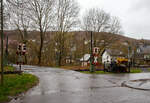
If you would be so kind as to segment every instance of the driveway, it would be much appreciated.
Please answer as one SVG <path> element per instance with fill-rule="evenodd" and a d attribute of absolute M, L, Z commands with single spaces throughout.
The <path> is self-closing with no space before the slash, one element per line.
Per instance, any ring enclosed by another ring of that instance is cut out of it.
<path fill-rule="evenodd" d="M 97 75 L 83 74 L 81 73 L 69 70 L 60 69 L 56 68 L 41 67 L 31 66 L 23 66 L 25 72 L 28 72 L 33 74 L 39 77 L 40 81 L 39 85 L 35 87 L 29 91 L 21 98 L 15 99 L 17 100 L 13 100 L 9 103 L 149 103 L 150 101 L 150 91 L 145 91 L 139 90 L 123 87 L 120 85 L 125 81 L 139 79 L 149 79 L 150 77 L 150 73 L 130 74 L 117 74 Z"/>

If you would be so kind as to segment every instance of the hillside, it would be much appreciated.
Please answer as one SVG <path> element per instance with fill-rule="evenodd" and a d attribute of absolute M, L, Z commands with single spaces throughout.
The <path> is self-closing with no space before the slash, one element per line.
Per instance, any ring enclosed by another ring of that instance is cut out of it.
<path fill-rule="evenodd" d="M 141 44 L 139 43 L 143 43 L 150 44 L 150 40 L 139 40 L 123 36 L 123 35 L 112 34 L 103 32 L 99 33 L 94 32 L 93 35 L 94 41 L 95 39 L 94 45 L 100 48 L 101 52 L 106 48 L 110 48 L 119 50 L 127 54 L 129 46 L 130 46 L 132 50 L 136 50 L 137 46 Z M 75 59 L 73 60 L 78 60 L 86 53 L 90 53 L 90 32 L 79 31 L 75 31 L 73 32 L 65 33 L 65 38 L 64 45 L 63 50 L 64 48 L 63 58 L 63 62 L 67 56 L 73 56 L 71 57 Z M 55 31 L 51 32 L 47 32 L 44 38 L 44 46 L 42 50 L 42 64 L 48 66 L 55 66 L 58 56 L 56 53 L 56 49 L 59 50 L 58 46 L 56 42 L 58 40 L 58 36 L 56 36 L 57 32 L 53 32 Z M 38 58 L 39 49 L 40 43 L 40 33 L 37 31 L 29 31 L 28 34 L 27 41 L 28 39 L 27 48 L 27 64 L 31 64 L 32 65 L 37 64 Z M 8 48 L 9 52 L 9 60 L 15 63 L 17 60 L 17 56 L 16 54 L 18 42 L 19 44 L 21 41 L 19 33 L 20 32 L 14 31 L 5 31 L 4 48 L 6 47 L 6 35 L 8 35 L 9 40 L 9 44 Z M 72 51 L 72 48 L 76 49 L 74 50 L 76 51 Z M 86 45 L 85 43 L 86 41 Z"/>
<path fill-rule="evenodd" d="M 104 41 L 107 42 L 105 43 L 110 42 L 109 45 L 118 46 L 124 45 L 124 46 L 129 44 L 130 46 L 134 46 L 140 44 L 138 43 L 143 42 L 149 44 L 150 44 L 150 40 L 139 40 L 132 38 L 127 37 L 122 35 L 114 34 L 112 34 L 104 32 L 98 33 L 94 32 L 93 35 L 94 38 L 100 42 Z M 86 40 L 90 40 L 90 32 L 79 31 L 75 31 L 73 32 L 69 32 L 68 34 L 73 36 L 73 38 L 77 44 L 77 42 L 81 43 L 81 41 Z M 4 34 L 4 43 L 6 40 L 6 35 L 8 35 L 9 39 L 9 44 L 12 44 L 20 41 L 20 36 L 18 31 L 16 30 L 12 31 L 5 31 Z M 28 40 L 34 40 L 38 42 L 40 41 L 40 36 L 38 31 L 30 31 L 28 34 Z M 47 32 L 46 36 L 45 37 L 45 41 L 49 42 L 53 40 L 56 33 L 57 32 Z"/>

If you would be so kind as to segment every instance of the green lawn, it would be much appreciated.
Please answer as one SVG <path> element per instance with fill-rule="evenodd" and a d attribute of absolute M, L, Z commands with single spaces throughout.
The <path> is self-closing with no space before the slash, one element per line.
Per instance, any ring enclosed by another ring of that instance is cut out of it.
<path fill-rule="evenodd" d="M 110 72 L 99 71 L 95 71 L 94 73 L 92 73 L 89 71 L 80 71 L 81 73 L 90 74 L 113 74 Z M 131 73 L 141 73 L 143 71 L 140 69 L 136 68 L 132 68 L 130 72 Z M 116 74 L 118 74 L 117 72 Z"/>
<path fill-rule="evenodd" d="M 90 74 L 111 74 L 108 72 L 100 71 L 96 71 L 92 73 L 89 71 L 80 71 L 81 73 Z"/>
<path fill-rule="evenodd" d="M 8 96 L 15 96 L 21 93 L 26 91 L 30 88 L 37 84 L 38 83 L 38 79 L 37 77 L 30 74 L 23 74 L 21 75 L 15 74 L 11 75 L 4 75 L 4 84 L 2 87 L 0 84 L 0 103 L 6 101 L 10 100 L 9 99 Z"/>
<path fill-rule="evenodd" d="M 141 73 L 143 71 L 141 69 L 137 68 L 132 68 L 130 72 L 131 73 Z"/>
<path fill-rule="evenodd" d="M 149 73 L 150 72 L 150 68 L 148 68 Z"/>
<path fill-rule="evenodd" d="M 6 66 L 5 68 L 4 66 L 4 71 L 14 71 L 15 68 L 11 66 Z M 1 69 L 0 67 L 0 71 L 1 73 Z"/>

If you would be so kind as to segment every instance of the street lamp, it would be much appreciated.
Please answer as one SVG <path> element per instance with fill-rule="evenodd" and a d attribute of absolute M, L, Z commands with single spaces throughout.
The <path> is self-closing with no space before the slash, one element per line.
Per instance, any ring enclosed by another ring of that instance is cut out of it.
<path fill-rule="evenodd" d="M 4 73 L 4 69 L 3 71 L 4 68 L 3 65 L 3 0 L 1 0 L 1 85 L 3 85 L 4 79 L 4 75 L 3 77 Z"/>

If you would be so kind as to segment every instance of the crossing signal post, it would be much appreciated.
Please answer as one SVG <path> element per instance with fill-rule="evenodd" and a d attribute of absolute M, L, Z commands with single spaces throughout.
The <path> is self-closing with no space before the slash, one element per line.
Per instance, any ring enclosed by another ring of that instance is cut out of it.
<path fill-rule="evenodd" d="M 100 49 L 98 47 L 94 47 L 93 51 L 94 61 L 93 62 L 95 66 L 98 66 L 99 62 L 98 64 L 98 60 Z"/>
<path fill-rule="evenodd" d="M 22 44 L 22 54 L 25 55 L 26 53 L 26 44 Z"/>
<path fill-rule="evenodd" d="M 19 69 L 21 73 L 21 65 L 24 64 L 23 57 L 24 56 L 26 55 L 26 44 L 24 44 L 20 43 L 17 48 L 17 52 L 15 53 L 19 56 L 18 57 L 17 65 L 19 65 Z"/>
<path fill-rule="evenodd" d="M 22 49 L 22 44 L 19 44 L 17 50 L 19 53 Z"/>
<path fill-rule="evenodd" d="M 91 45 L 90 50 L 91 48 L 90 54 L 91 52 L 90 57 L 90 70 L 91 74 L 93 72 L 95 72 L 95 66 L 99 65 L 98 64 L 98 60 L 99 52 L 100 51 L 98 47 L 93 47 L 93 34 L 91 30 Z"/>

